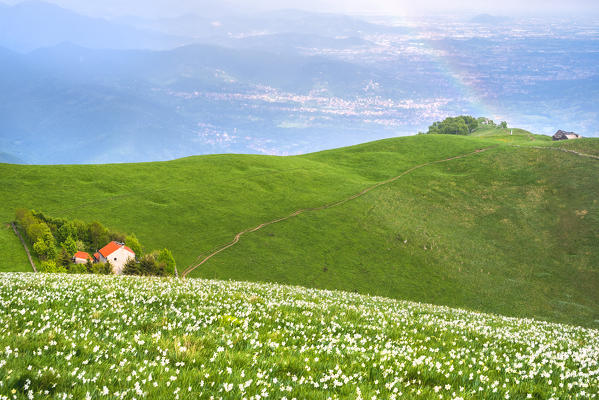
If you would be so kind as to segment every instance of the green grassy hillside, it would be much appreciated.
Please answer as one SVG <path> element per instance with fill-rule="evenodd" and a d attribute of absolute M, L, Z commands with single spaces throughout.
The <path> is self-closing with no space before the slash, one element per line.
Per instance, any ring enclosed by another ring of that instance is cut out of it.
<path fill-rule="evenodd" d="M 525 144 L 534 145 L 539 145 L 551 143 L 552 139 L 551 137 L 542 135 L 535 135 L 525 130 L 516 128 L 509 128 L 505 129 L 496 127 L 483 127 L 478 128 L 473 132 L 471 136 L 476 137 L 495 140 L 499 142 L 515 144 L 521 145 Z"/>
<path fill-rule="evenodd" d="M 577 151 L 591 154 L 597 150 L 597 139 L 555 144 L 544 137 L 517 130 L 511 136 L 497 130 L 468 137 L 426 135 L 385 140 L 342 149 L 292 157 L 237 155 L 200 156 L 159 163 L 76 166 L 0 166 L 0 181 L 5 195 L 0 207 L 0 221 L 10 221 L 17 207 L 35 208 L 54 216 L 99 221 L 113 229 L 135 233 L 148 248 L 172 248 L 180 270 L 216 248 L 231 241 L 236 233 L 304 208 L 316 207 L 351 196 L 364 188 L 397 175 L 417 165 L 468 153 L 485 147 L 491 149 L 460 159 L 426 166 L 339 207 L 307 213 L 242 237 L 240 242 L 196 269 L 190 276 L 226 279 L 268 281 L 359 292 L 555 321 L 599 326 L 599 199 L 599 160 L 535 147 L 576 146 Z M 22 267 L 24 255 L 1 256 L 0 269 L 7 271 Z M 9 253 L 21 251 L 9 234 L 2 232 L 2 245 Z"/>
<path fill-rule="evenodd" d="M 20 241 L 9 224 L 3 221 L 0 225 L 0 271 L 6 271 L 6 270 L 18 272 L 24 272 L 33 271 L 22 245 Z"/>

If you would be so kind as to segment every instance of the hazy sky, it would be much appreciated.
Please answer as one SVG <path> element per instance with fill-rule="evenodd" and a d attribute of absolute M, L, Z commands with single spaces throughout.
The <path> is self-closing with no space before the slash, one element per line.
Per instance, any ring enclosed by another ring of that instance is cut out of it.
<path fill-rule="evenodd" d="M 453 13 L 460 12 L 480 13 L 484 12 L 503 15 L 518 14 L 552 13 L 569 14 L 599 14 L 599 0 L 492 0 L 463 0 L 457 1 L 443 0 L 300 0 L 228 0 L 225 2 L 233 6 L 227 8 L 250 10 L 292 8 L 316 11 L 325 11 L 351 13 L 376 13 L 394 15 L 415 15 L 433 12 Z M 107 16 L 124 15 L 151 16 L 171 16 L 189 13 L 201 14 L 208 4 L 211 8 L 226 3 L 213 0 L 106 0 L 99 1 L 80 0 L 46 0 L 86 14 Z M 4 0 L 4 2 L 14 4 L 21 0 Z"/>

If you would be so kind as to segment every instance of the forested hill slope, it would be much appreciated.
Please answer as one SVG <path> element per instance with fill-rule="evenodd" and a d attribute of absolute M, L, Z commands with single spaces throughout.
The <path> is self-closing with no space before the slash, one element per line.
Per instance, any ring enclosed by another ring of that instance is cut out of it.
<path fill-rule="evenodd" d="M 0 183 L 3 189 L 0 217 L 3 223 L 12 220 L 17 207 L 33 208 L 54 216 L 99 221 L 110 228 L 134 233 L 150 248 L 171 248 L 181 271 L 233 240 L 237 233 L 302 209 L 315 208 L 347 198 L 382 181 L 410 172 L 359 197 L 331 208 L 306 212 L 242 236 L 238 242 L 192 271 L 191 277 L 280 282 L 318 288 L 339 289 L 518 316 L 532 317 L 599 327 L 599 199 L 599 160 L 555 149 L 565 147 L 583 154 L 599 155 L 599 140 L 589 139 L 559 144 L 517 129 L 478 136 L 424 135 L 391 139 L 291 158 L 248 155 L 217 155 L 193 157 L 167 162 L 134 164 L 50 166 L 0 165 Z M 4 225 L 0 233 L 0 270 L 26 270 L 27 265 L 16 238 Z"/>

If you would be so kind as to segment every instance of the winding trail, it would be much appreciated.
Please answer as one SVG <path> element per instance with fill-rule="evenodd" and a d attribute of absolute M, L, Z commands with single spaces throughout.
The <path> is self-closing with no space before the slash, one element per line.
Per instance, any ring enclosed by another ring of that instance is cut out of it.
<path fill-rule="evenodd" d="M 418 169 L 431 165 L 450 161 L 463 158 L 486 151 L 497 146 L 492 146 L 485 148 L 479 149 L 472 152 L 444 159 L 429 162 L 417 165 L 403 172 L 399 175 L 373 185 L 351 196 L 341 200 L 318 207 L 301 209 L 295 211 L 287 216 L 263 223 L 253 228 L 247 229 L 236 234 L 233 240 L 229 243 L 220 247 L 208 255 L 199 262 L 188 267 L 180 274 L 183 279 L 194 270 L 218 254 L 237 244 L 242 236 L 248 233 L 255 232 L 267 226 L 290 219 L 304 213 L 314 211 L 318 211 L 327 209 L 342 205 L 350 201 L 358 198 L 381 186 L 389 184 Z"/>
<path fill-rule="evenodd" d="M 10 223 L 14 232 L 20 240 L 23 246 L 29 261 L 34 272 L 38 272 L 27 245 L 20 233 L 16 227 L 15 222 Z"/>
<path fill-rule="evenodd" d="M 514 147 L 526 148 L 543 149 L 541 150 L 547 149 L 575 154 L 575 155 L 588 158 L 595 159 L 599 160 L 599 156 L 595 155 L 577 152 L 578 151 L 562 148 L 563 147 L 541 146 L 529 146 L 511 145 Z"/>

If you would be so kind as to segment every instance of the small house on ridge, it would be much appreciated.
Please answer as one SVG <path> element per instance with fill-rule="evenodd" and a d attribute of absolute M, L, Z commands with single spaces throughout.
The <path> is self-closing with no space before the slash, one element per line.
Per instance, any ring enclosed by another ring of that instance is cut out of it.
<path fill-rule="evenodd" d="M 553 141 L 566 140 L 577 139 L 581 138 L 581 136 L 573 132 L 567 132 L 562 130 L 558 130 L 552 137 Z"/>

